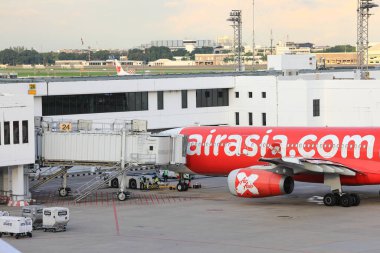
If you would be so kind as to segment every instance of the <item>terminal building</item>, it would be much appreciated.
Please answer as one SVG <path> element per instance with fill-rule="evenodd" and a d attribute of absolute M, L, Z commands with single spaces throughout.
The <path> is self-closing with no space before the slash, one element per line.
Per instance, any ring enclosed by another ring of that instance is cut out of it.
<path fill-rule="evenodd" d="M 0 178 L 0 190 L 3 197 L 13 196 L 14 200 L 21 200 L 29 196 L 28 177 L 26 173 L 29 165 L 34 164 L 35 160 L 34 129 L 34 104 L 33 97 L 26 95 L 16 95 L 0 93 Z"/>
<path fill-rule="evenodd" d="M 136 119 L 148 121 L 148 128 L 152 133 L 172 128 L 199 125 L 262 126 L 376 126 L 380 126 L 380 89 L 380 71 L 370 71 L 371 80 L 358 80 L 353 70 L 340 72 L 314 71 L 293 74 L 270 71 L 251 74 L 241 73 L 230 73 L 183 75 L 137 76 L 93 78 L 62 78 L 41 80 L 35 79 L 0 80 L 0 93 L 13 95 L 0 96 L 0 103 L 2 112 L 0 153 L 1 159 L 0 190 L 7 191 L 11 188 L 14 195 L 27 195 L 26 165 L 34 164 L 34 119 L 49 121 L 89 121 L 101 123 L 112 123 Z"/>

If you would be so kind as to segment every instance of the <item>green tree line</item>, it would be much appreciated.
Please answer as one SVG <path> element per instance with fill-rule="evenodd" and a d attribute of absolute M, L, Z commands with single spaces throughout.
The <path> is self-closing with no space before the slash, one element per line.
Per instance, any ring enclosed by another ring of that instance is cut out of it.
<path fill-rule="evenodd" d="M 40 64 L 46 65 L 53 64 L 58 60 L 97 60 L 120 59 L 121 53 L 113 53 L 107 50 L 102 50 L 94 52 L 72 53 L 68 53 L 62 52 L 58 53 L 54 52 L 40 53 L 33 49 L 27 49 L 23 47 L 15 47 L 0 51 L 0 64 L 7 64 L 12 66 L 24 64 L 29 64 L 33 65 Z M 213 53 L 213 47 L 208 47 L 198 48 L 190 53 L 183 49 L 179 49 L 172 52 L 168 47 L 152 47 L 144 50 L 136 49 L 131 49 L 127 51 L 128 60 L 134 60 L 147 62 L 162 59 L 172 59 L 176 56 L 180 56 L 192 59 L 194 60 L 195 54 L 204 54 Z"/>
<path fill-rule="evenodd" d="M 329 53 L 338 52 L 356 52 L 356 47 L 349 45 L 336 45 L 336 46 L 329 48 L 325 49 L 323 52 Z"/>
<path fill-rule="evenodd" d="M 184 49 L 179 49 L 172 51 L 169 48 L 165 47 L 149 47 L 151 48 L 143 49 L 132 49 L 128 51 L 128 60 L 145 61 L 143 62 L 155 61 L 159 59 L 168 59 L 173 60 L 174 57 L 186 57 L 191 59 L 194 60 L 195 56 L 195 54 L 208 54 L 213 53 L 213 48 L 211 47 L 207 47 L 197 48 L 190 53 Z"/>

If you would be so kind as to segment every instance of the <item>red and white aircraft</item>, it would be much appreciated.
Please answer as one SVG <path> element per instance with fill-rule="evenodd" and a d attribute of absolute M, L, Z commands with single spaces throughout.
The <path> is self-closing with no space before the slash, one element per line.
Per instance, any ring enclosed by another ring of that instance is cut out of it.
<path fill-rule="evenodd" d="M 135 70 L 129 70 L 126 72 L 122 67 L 121 63 L 117 60 L 115 58 L 115 64 L 117 75 L 118 76 L 119 76 L 136 75 Z"/>
<path fill-rule="evenodd" d="M 256 198 L 273 196 L 292 193 L 294 186 L 294 180 L 313 183 L 323 183 L 331 187 L 331 193 L 324 195 L 324 204 L 328 206 L 341 205 L 346 207 L 360 205 L 360 197 L 356 194 L 350 194 L 342 192 L 342 185 L 369 185 L 380 184 L 380 128 L 314 128 L 292 127 L 191 127 L 168 130 L 163 133 L 168 134 L 181 134 L 188 137 L 186 164 L 181 167 L 174 167 L 170 169 L 183 173 L 210 175 L 228 175 L 228 184 L 230 192 L 234 195 L 247 198 Z M 177 190 L 187 190 L 187 185 L 181 179 L 177 186 Z"/>

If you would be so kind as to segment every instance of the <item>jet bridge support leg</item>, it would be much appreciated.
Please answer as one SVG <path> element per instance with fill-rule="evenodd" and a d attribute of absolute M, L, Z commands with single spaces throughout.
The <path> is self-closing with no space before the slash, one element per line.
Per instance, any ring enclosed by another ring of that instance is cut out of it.
<path fill-rule="evenodd" d="M 60 198 L 61 197 L 65 197 L 68 196 L 69 192 L 70 194 L 71 188 L 67 187 L 67 172 L 63 174 L 62 179 L 62 186 L 58 189 L 59 193 Z"/>
<path fill-rule="evenodd" d="M 130 193 L 127 191 L 125 191 L 125 171 L 121 176 L 120 185 L 119 183 L 120 188 L 117 196 L 118 200 L 123 201 L 130 197 Z"/>
<path fill-rule="evenodd" d="M 339 205 L 344 207 L 357 206 L 360 204 L 360 198 L 358 194 L 353 193 L 349 194 L 342 191 L 342 187 L 341 183 L 340 176 L 339 174 L 329 174 L 325 173 L 324 176 L 324 184 L 331 187 L 331 193 L 329 193 L 325 195 L 323 200 L 325 205 L 328 206 L 332 206 Z"/>

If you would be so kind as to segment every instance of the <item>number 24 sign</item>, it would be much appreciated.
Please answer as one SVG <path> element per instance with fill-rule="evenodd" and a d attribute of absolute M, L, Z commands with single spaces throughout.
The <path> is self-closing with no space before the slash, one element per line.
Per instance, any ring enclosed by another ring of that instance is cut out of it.
<path fill-rule="evenodd" d="M 60 131 L 71 131 L 72 129 L 72 124 L 70 123 L 60 123 L 59 126 Z"/>

